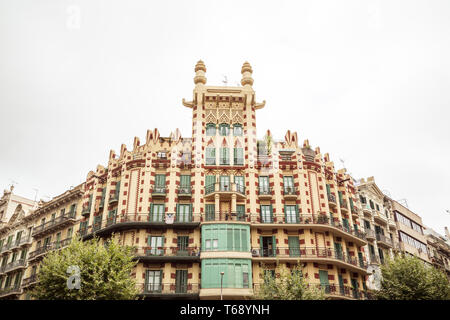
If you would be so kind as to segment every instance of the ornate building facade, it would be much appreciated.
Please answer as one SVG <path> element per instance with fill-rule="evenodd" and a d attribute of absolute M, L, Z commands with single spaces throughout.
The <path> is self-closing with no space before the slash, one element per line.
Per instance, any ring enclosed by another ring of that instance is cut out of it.
<path fill-rule="evenodd" d="M 258 103 L 253 88 L 252 67 L 246 62 L 242 67 L 241 87 L 206 86 L 206 66 L 200 60 L 195 67 L 193 98 L 181 103 L 192 111 L 192 136 L 184 138 L 177 129 L 167 137 L 161 137 L 158 129 L 147 131 L 145 142 L 136 137 L 131 151 L 123 144 L 118 154 L 112 149 L 106 166 L 98 165 L 95 171 L 89 172 L 84 183 L 45 203 L 40 203 L 39 208 L 21 218 L 21 224 L 32 237 L 24 254 L 25 264 L 20 266 L 19 288 L 11 293 L 11 280 L 0 282 L 0 291 L 5 293 L 4 297 L 27 299 L 29 290 L 38 280 L 39 263 L 47 251 L 63 248 L 77 234 L 86 240 L 95 236 L 106 239 L 114 234 L 122 244 L 135 246 L 137 265 L 131 276 L 135 278 L 142 298 L 207 299 L 242 299 L 256 294 L 264 280 L 264 271 L 278 278 L 282 269 L 300 268 L 310 285 L 323 288 L 328 297 L 334 299 L 367 299 L 369 288 L 376 285 L 368 277 L 384 258 L 391 255 L 397 241 L 397 226 L 392 219 L 393 208 L 371 178 L 356 184 L 344 169 L 336 170 L 328 154 L 322 154 L 319 147 L 313 149 L 307 139 L 300 143 L 296 132 L 287 131 L 284 140 L 275 140 L 268 130 L 263 140 L 257 139 L 256 111 L 265 107 L 265 101 Z M 0 281 L 6 278 L 0 272 Z"/>

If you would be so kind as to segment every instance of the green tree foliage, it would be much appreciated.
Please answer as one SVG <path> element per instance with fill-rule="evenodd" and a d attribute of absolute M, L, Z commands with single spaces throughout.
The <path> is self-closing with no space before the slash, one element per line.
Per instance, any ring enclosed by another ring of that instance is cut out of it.
<path fill-rule="evenodd" d="M 450 284 L 446 276 L 443 272 L 424 262 L 418 258 L 408 255 L 398 255 L 393 259 L 388 261 L 381 268 L 382 275 L 381 288 L 377 295 L 377 299 L 388 300 L 450 300 Z"/>
<path fill-rule="evenodd" d="M 32 293 L 33 298 L 48 300 L 124 300 L 135 299 L 137 292 L 136 285 L 131 273 L 136 263 L 133 259 L 134 248 L 120 245 L 114 236 L 102 245 L 97 238 L 87 241 L 82 241 L 78 238 L 74 239 L 69 246 L 61 250 L 48 253 L 41 263 L 39 274 L 39 281 Z M 80 271 L 81 289 L 68 289 L 67 280 L 72 275 L 66 272 L 69 266 L 78 266 Z"/>
<path fill-rule="evenodd" d="M 256 299 L 265 300 L 325 300 L 325 294 L 323 290 L 315 286 L 309 286 L 304 278 L 301 270 L 297 266 L 291 270 L 285 268 L 281 269 L 279 278 L 274 277 L 267 269 L 263 271 L 264 282 L 258 290 L 255 296 Z"/>

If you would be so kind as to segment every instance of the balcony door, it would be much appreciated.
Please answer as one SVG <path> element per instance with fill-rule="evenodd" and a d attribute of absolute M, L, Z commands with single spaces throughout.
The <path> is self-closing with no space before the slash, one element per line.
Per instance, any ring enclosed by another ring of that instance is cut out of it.
<path fill-rule="evenodd" d="M 259 193 L 262 194 L 268 194 L 269 192 L 269 177 L 267 176 L 260 176 L 259 179 Z"/>
<path fill-rule="evenodd" d="M 276 240 L 275 236 L 261 236 L 260 239 L 260 250 L 261 248 L 260 256 L 267 257 L 272 257 L 276 256 Z"/>
<path fill-rule="evenodd" d="M 176 293 L 187 293 L 187 284 L 188 270 L 176 270 Z"/>
<path fill-rule="evenodd" d="M 330 289 L 328 275 L 328 271 L 323 270 L 319 270 L 319 275 L 320 283 L 321 287 L 325 290 L 325 293 L 330 293 Z"/>
<path fill-rule="evenodd" d="M 229 191 L 231 190 L 230 183 L 230 177 L 228 176 L 220 176 L 220 191 Z"/>
<path fill-rule="evenodd" d="M 149 293 L 160 292 L 161 292 L 161 287 L 162 287 L 161 283 L 162 277 L 162 270 L 147 270 L 146 273 L 145 288 L 145 292 Z"/>
<path fill-rule="evenodd" d="M 188 248 L 189 240 L 189 236 L 178 236 L 177 239 L 177 254 L 180 255 L 188 255 Z"/>
<path fill-rule="evenodd" d="M 164 254 L 163 245 L 163 237 L 161 236 L 150 236 L 148 239 L 148 244 L 150 248 L 150 254 L 153 255 L 161 256 Z"/>

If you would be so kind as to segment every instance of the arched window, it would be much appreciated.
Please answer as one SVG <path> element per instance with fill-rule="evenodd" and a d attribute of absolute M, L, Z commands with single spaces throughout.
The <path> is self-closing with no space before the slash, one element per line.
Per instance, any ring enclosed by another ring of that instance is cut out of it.
<path fill-rule="evenodd" d="M 229 124 L 223 123 L 219 125 L 219 132 L 221 136 L 228 136 L 229 134 L 230 128 Z"/>
<path fill-rule="evenodd" d="M 211 123 L 208 123 L 206 126 L 206 135 L 209 136 L 215 136 L 216 132 L 216 128 L 215 124 Z"/>
<path fill-rule="evenodd" d="M 242 136 L 243 134 L 243 129 L 241 124 L 234 124 L 233 129 L 233 135 L 236 136 Z"/>

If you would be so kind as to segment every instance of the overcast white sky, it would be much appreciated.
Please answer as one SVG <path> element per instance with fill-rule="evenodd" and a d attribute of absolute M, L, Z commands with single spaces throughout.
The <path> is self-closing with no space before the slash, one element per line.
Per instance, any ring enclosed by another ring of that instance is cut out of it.
<path fill-rule="evenodd" d="M 298 131 L 300 142 L 308 138 L 313 147 L 320 146 L 322 153 L 328 152 L 338 168 L 343 167 L 339 159 L 344 159 L 349 172 L 356 178 L 374 176 L 379 188 L 389 192 L 394 199 L 407 199 L 410 209 L 421 215 L 425 224 L 443 234 L 444 225 L 450 226 L 450 186 L 450 110 L 450 1 L 246 1 L 188 1 L 0 0 L 0 188 L 6 188 L 15 180 L 17 194 L 33 198 L 38 188 L 38 198 L 53 197 L 84 181 L 88 172 L 107 162 L 110 148 L 118 152 L 123 142 L 131 149 L 134 135 L 145 141 L 146 130 L 157 127 L 165 137 L 178 127 L 184 136 L 191 135 L 191 111 L 181 105 L 181 98 L 192 99 L 194 64 L 201 58 L 206 63 L 208 85 L 222 85 L 223 75 L 227 76 L 229 85 L 235 85 L 241 79 L 240 68 L 246 59 L 252 64 L 257 101 L 267 100 L 266 107 L 256 113 L 259 136 L 269 128 L 276 139 L 283 139 L 287 129 Z"/>

